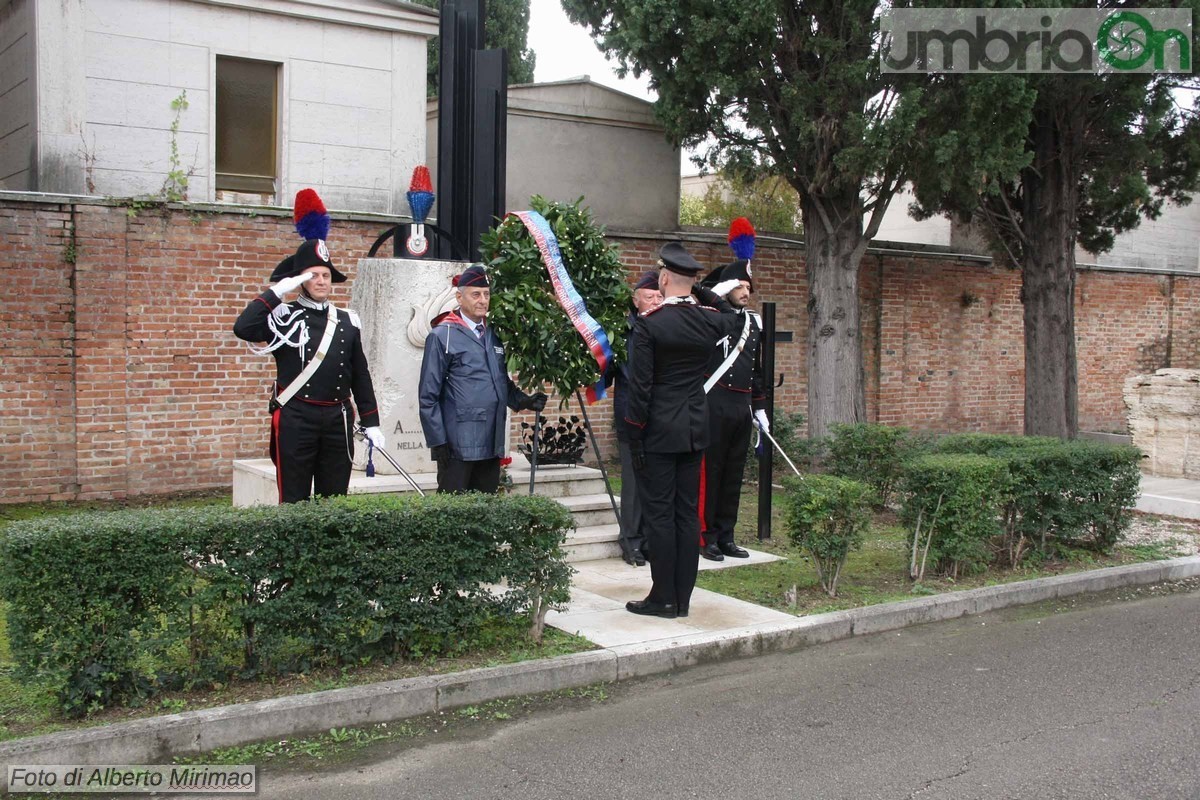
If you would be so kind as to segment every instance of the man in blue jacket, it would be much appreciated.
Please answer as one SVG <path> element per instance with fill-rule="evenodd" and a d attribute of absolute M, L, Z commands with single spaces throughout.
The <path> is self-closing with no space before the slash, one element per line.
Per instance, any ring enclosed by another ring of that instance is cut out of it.
<path fill-rule="evenodd" d="M 473 491 L 496 493 L 499 480 L 500 458 L 504 455 L 506 416 L 505 409 L 542 411 L 548 398 L 540 392 L 530 397 L 521 391 L 508 376 L 503 346 L 486 321 L 490 300 L 490 285 L 483 266 L 476 264 L 463 271 L 456 284 L 457 309 L 437 317 L 425 343 L 419 387 L 420 418 L 426 442 L 437 465 L 438 489 L 439 493 Z"/>

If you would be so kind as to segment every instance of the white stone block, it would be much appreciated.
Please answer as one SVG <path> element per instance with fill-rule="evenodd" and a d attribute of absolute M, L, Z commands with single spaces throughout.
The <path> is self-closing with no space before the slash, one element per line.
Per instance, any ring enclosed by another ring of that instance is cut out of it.
<path fill-rule="evenodd" d="M 374 190 L 361 188 L 332 186 L 327 184 L 325 190 L 322 195 L 326 200 L 327 207 L 333 209 L 352 209 L 365 212 L 386 213 L 391 213 L 389 193 L 383 190 Z"/>
<path fill-rule="evenodd" d="M 295 191 L 307 185 L 325 185 L 324 166 L 324 149 L 323 145 L 292 141 L 288 147 L 288 166 L 287 173 L 290 177 L 290 183 L 301 184 Z M 326 200 L 327 207 L 334 207 L 327 205 L 330 201 Z"/>
<path fill-rule="evenodd" d="M 321 50 L 322 58 L 326 63 L 388 71 L 392 68 L 390 48 L 390 33 L 365 28 L 334 25 L 324 25 L 323 45 Z"/>
<path fill-rule="evenodd" d="M 300 143 L 329 144 L 355 148 L 358 144 L 357 117 L 358 112 L 320 102 L 308 101 L 293 101 L 290 105 L 289 137 L 292 142 Z"/>
<path fill-rule="evenodd" d="M 282 61 L 294 58 L 312 58 L 314 54 L 321 52 L 323 44 L 323 24 L 312 20 L 299 19 L 272 14 L 258 13 L 250 15 L 248 22 L 250 42 L 255 53 L 261 52 L 264 58 Z"/>
<path fill-rule="evenodd" d="M 125 81 L 133 81 L 150 83 L 163 81 L 164 73 L 170 66 L 172 47 L 168 43 L 117 35 L 87 32 L 85 42 L 85 77 Z"/>
<path fill-rule="evenodd" d="M 354 144 L 361 147 L 380 150 L 389 150 L 391 143 L 392 135 L 390 111 L 363 109 L 356 111 L 353 115 L 356 128 L 356 140 Z"/>
<path fill-rule="evenodd" d="M 253 12 L 206 3 L 174 2 L 171 6 L 170 29 L 170 41 L 199 45 L 227 51 L 248 51 L 252 48 L 249 19 Z"/>
<path fill-rule="evenodd" d="M 89 126 L 89 133 L 95 143 L 96 168 L 152 172 L 160 175 L 160 181 L 165 178 L 168 170 L 169 144 L 169 131 L 96 124 Z"/>
<path fill-rule="evenodd" d="M 134 37 L 165 42 L 171 39 L 171 3 L 167 0 L 88 0 L 85 4 L 85 24 L 88 31 Z"/>
<path fill-rule="evenodd" d="M 127 90 L 130 85 L 129 82 L 94 78 L 86 78 L 86 121 L 90 124 L 127 125 L 126 100 Z"/>
<path fill-rule="evenodd" d="M 187 108 L 182 110 L 179 116 L 181 132 L 207 133 L 209 120 L 209 92 L 203 89 L 187 89 L 157 85 L 130 83 L 125 86 L 127 124 L 137 127 L 160 128 L 169 129 L 176 115 L 171 104 L 186 91 Z"/>
<path fill-rule="evenodd" d="M 325 161 L 324 172 L 326 183 L 346 187 L 354 187 L 387 190 L 390 178 L 390 155 L 387 151 L 325 145 L 324 150 Z"/>
<path fill-rule="evenodd" d="M 293 104 L 298 101 L 307 101 L 319 103 L 325 103 L 325 91 L 324 64 L 303 58 L 295 58 L 289 62 L 289 98 Z"/>
<path fill-rule="evenodd" d="M 175 43 L 170 46 L 170 84 L 181 89 L 193 89 L 210 90 L 213 66 L 210 59 L 210 52 L 208 48 Z"/>

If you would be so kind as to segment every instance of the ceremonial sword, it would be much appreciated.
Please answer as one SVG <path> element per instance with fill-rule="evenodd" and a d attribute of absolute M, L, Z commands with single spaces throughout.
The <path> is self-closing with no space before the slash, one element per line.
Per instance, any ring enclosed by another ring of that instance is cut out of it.
<path fill-rule="evenodd" d="M 385 449 L 375 447 L 366 436 L 364 427 L 360 424 L 356 423 L 354 432 L 358 438 L 366 440 L 368 448 L 368 461 L 370 461 L 371 453 L 374 449 L 379 449 L 381 454 L 390 465 L 400 474 L 404 477 L 420 496 L 424 497 L 425 493 L 420 487 L 411 474 L 398 464 Z"/>

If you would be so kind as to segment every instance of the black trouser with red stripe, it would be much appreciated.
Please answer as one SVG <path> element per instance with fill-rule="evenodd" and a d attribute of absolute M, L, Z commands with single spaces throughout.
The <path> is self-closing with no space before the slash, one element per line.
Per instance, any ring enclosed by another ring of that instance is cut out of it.
<path fill-rule="evenodd" d="M 701 504 L 704 524 L 703 543 L 732 543 L 739 510 L 747 452 L 753 424 L 749 396 L 714 387 L 709 396 L 710 445 L 705 452 L 704 465 L 705 474 L 703 498 Z"/>
<path fill-rule="evenodd" d="M 332 405 L 316 405 L 293 398 L 286 406 L 275 411 L 272 416 L 271 459 L 275 463 L 280 504 L 307 500 L 314 493 L 319 496 L 346 495 L 352 467 L 354 414 L 348 402 Z"/>
<path fill-rule="evenodd" d="M 636 473 L 642 508 L 643 530 L 645 534 L 643 549 L 650 564 L 653 583 L 647 599 L 652 602 L 673 604 L 687 610 L 696 579 L 699 556 L 699 532 L 698 497 L 702 452 L 686 453 L 668 453 L 646 452 L 644 468 Z"/>

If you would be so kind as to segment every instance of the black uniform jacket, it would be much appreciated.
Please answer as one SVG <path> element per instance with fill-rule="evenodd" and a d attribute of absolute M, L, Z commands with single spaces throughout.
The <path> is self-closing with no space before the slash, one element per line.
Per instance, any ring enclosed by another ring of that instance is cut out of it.
<path fill-rule="evenodd" d="M 337 329 L 322 364 L 291 400 L 326 405 L 343 402 L 352 396 L 362 425 L 368 427 L 380 425 L 378 407 L 355 316 L 343 309 L 337 309 Z M 268 319 L 274 312 L 279 328 L 289 328 L 300 318 L 308 327 L 309 337 L 302 356 L 296 347 L 285 345 L 273 351 L 277 372 L 275 395 L 284 390 L 302 371 L 319 347 L 328 321 L 328 310 L 311 308 L 298 303 L 283 304 L 273 291 L 268 290 L 251 301 L 235 322 L 234 333 L 241 339 L 252 342 L 269 342 L 275 337 L 268 327 Z"/>
<path fill-rule="evenodd" d="M 760 348 L 761 332 L 761 318 L 753 312 L 742 309 L 736 312 L 739 323 L 736 331 L 720 339 L 711 355 L 706 375 L 706 381 L 726 360 L 736 347 L 748 317 L 751 326 L 745 346 L 733 364 L 720 376 L 708 394 L 710 401 L 730 403 L 747 404 L 754 410 L 765 409 L 766 405 Z"/>
<path fill-rule="evenodd" d="M 717 340 L 726 335 L 741 331 L 742 316 L 731 313 L 721 313 L 687 298 L 684 302 L 661 304 L 641 314 L 633 326 L 634 349 L 630 359 L 630 375 L 627 419 L 631 440 L 641 440 L 647 452 L 684 453 L 704 450 L 709 444 L 707 403 L 703 387 L 710 357 Z"/>

